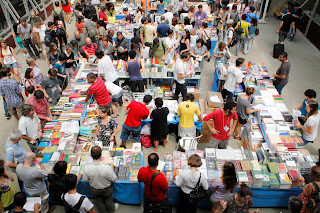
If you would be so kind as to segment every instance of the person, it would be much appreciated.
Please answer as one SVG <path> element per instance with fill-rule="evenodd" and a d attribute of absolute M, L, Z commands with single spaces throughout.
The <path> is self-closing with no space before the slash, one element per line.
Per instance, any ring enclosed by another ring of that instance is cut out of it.
<path fill-rule="evenodd" d="M 26 57 L 28 56 L 28 53 L 26 49 L 23 45 L 22 41 L 18 34 L 17 29 L 18 25 L 20 24 L 20 20 L 18 20 L 14 23 L 13 24 L 13 29 L 14 31 L 13 36 L 16 40 L 18 44 L 23 56 Z"/>
<path fill-rule="evenodd" d="M 4 114 L 8 121 L 9 120 L 10 120 L 12 116 L 9 112 L 8 108 L 7 103 L 4 97 L 2 97 L 3 101 Z M 0 62 L 0 78 L 1 80 L 4 76 L 5 78 L 7 74 L 3 72 L 2 73 L 2 68 L 3 66 Z"/>
<path fill-rule="evenodd" d="M 52 101 L 52 106 L 56 105 L 60 97 L 62 90 L 59 84 L 57 77 L 57 70 L 54 68 L 53 68 L 48 71 L 48 76 L 44 77 L 41 84 L 41 88 L 45 90 L 47 94 Z"/>
<path fill-rule="evenodd" d="M 38 117 L 35 113 L 35 111 L 33 105 L 28 104 L 24 104 L 23 106 L 22 104 L 22 116 L 19 121 L 19 129 L 22 133 L 22 138 L 26 140 L 32 152 L 36 152 L 39 142 L 39 141 L 42 136 L 42 132 L 40 119 Z"/>
<path fill-rule="evenodd" d="M 228 64 L 228 61 L 231 56 L 229 49 L 226 44 L 225 42 L 219 42 L 217 46 L 215 48 L 213 52 L 213 56 L 215 57 L 215 68 L 218 64 L 218 62 L 222 62 L 224 64 Z"/>
<path fill-rule="evenodd" d="M 59 42 L 60 51 L 63 52 L 63 44 L 67 44 L 67 38 L 68 36 L 64 23 L 59 16 L 55 16 L 57 17 L 54 17 L 54 27 L 53 27 L 56 33 L 57 38 Z"/>
<path fill-rule="evenodd" d="M 32 68 L 27 68 L 25 72 L 25 88 L 28 88 L 30 86 L 34 86 L 35 89 L 37 89 L 41 87 L 41 85 L 37 84 L 34 78 L 34 72 Z M 28 98 L 29 94 L 27 90 L 26 89 L 25 93 Z"/>
<path fill-rule="evenodd" d="M 39 19 L 34 22 L 33 31 L 33 36 L 34 41 L 36 37 L 37 43 L 37 44 L 35 43 L 39 49 L 40 52 L 41 50 L 43 54 L 45 59 L 47 58 L 47 55 L 45 41 L 45 34 L 47 29 L 45 24 L 43 22 L 40 17 L 37 18 Z"/>
<path fill-rule="evenodd" d="M 235 131 L 234 137 L 237 139 L 241 139 L 240 132 L 242 126 L 246 124 L 250 114 L 261 111 L 260 109 L 251 109 L 251 105 L 250 101 L 252 100 L 252 97 L 255 92 L 255 89 L 252 87 L 247 87 L 245 90 L 245 94 L 238 96 L 238 98 L 236 110 L 238 117 L 238 122 Z"/>
<path fill-rule="evenodd" d="M 115 135 L 121 130 L 120 126 L 116 123 L 116 121 L 111 118 L 111 111 L 110 107 L 102 106 L 100 106 L 99 109 L 99 115 L 98 124 L 96 128 L 96 132 L 95 133 L 98 139 L 98 141 L 102 141 L 103 142 L 103 146 L 109 146 L 111 141 L 114 141 L 116 146 Z"/>
<path fill-rule="evenodd" d="M 166 192 L 169 188 L 169 186 L 166 178 L 164 174 L 160 172 L 157 168 L 159 161 L 159 156 L 155 153 L 151 153 L 148 157 L 148 163 L 147 167 L 143 167 L 139 169 L 138 176 L 138 180 L 139 182 L 143 182 L 145 184 L 144 191 L 144 203 L 143 201 L 144 212 L 146 212 L 146 209 L 150 203 L 155 204 L 162 203 L 165 201 L 169 202 L 167 196 Z M 172 209 L 171 204 L 169 207 L 168 205 L 168 210 L 165 212 L 171 213 Z"/>
<path fill-rule="evenodd" d="M 232 25 L 234 23 L 238 23 L 238 22 L 240 19 L 240 14 L 239 12 L 236 4 L 233 4 L 232 6 L 232 10 L 229 11 L 230 15 L 230 19 L 226 21 L 232 20 L 233 21 Z"/>
<path fill-rule="evenodd" d="M 71 4 L 69 0 L 61 0 L 62 6 L 63 11 L 64 11 L 66 16 L 65 16 L 66 18 L 66 22 L 70 24 L 71 24 L 70 17 L 70 13 L 72 12 L 71 9 L 70 4 Z"/>
<path fill-rule="evenodd" d="M 174 16 L 172 12 L 168 10 L 167 12 L 162 15 L 166 18 L 166 22 L 171 26 L 173 19 L 174 21 L 173 16 Z"/>
<path fill-rule="evenodd" d="M 179 51 L 179 52 L 181 56 L 184 52 L 189 53 L 190 49 L 190 31 L 188 29 L 184 29 L 182 33 L 182 38 L 181 36 Z"/>
<path fill-rule="evenodd" d="M 157 13 L 163 15 L 165 12 L 164 6 L 165 6 L 164 2 L 165 1 L 161 0 L 157 3 Z"/>
<path fill-rule="evenodd" d="M 13 183 L 14 179 L 14 178 L 9 175 L 5 170 L 5 162 L 4 160 L 0 160 L 0 184 L 1 188 L 0 192 L 1 194 L 0 211 L 2 211 L 0 212 L 9 211 L 14 208 L 14 204 L 13 203 L 14 199 L 14 195 L 18 192 L 17 191 Z"/>
<path fill-rule="evenodd" d="M 180 29 L 180 23 L 179 25 L 178 20 L 172 20 L 171 30 L 173 30 L 173 38 L 177 41 L 179 41 L 179 37 L 180 37 L 179 33 Z M 168 38 L 169 36 L 169 30 L 168 32 Z"/>
<path fill-rule="evenodd" d="M 165 21 L 165 17 L 163 16 L 161 16 L 161 23 L 158 24 L 157 30 L 158 38 L 162 38 L 167 37 L 168 31 L 170 28 L 170 27 Z"/>
<path fill-rule="evenodd" d="M 204 120 L 206 124 L 212 134 L 212 137 L 209 143 L 209 147 L 212 148 L 226 149 L 229 144 L 230 140 L 230 137 L 234 132 L 237 125 L 238 120 L 238 116 L 235 111 L 236 111 L 236 104 L 234 101 L 230 101 L 228 100 L 224 105 L 224 107 L 209 114 L 202 119 Z M 213 120 L 214 126 L 210 125 L 209 120 Z M 231 120 L 233 120 L 232 128 L 231 126 Z"/>
<path fill-rule="evenodd" d="M 140 38 L 138 37 L 134 37 L 131 39 L 131 43 L 130 50 L 132 50 L 136 52 L 136 58 L 140 58 L 141 55 L 142 57 L 142 44 L 140 42 Z"/>
<path fill-rule="evenodd" d="M 143 36 L 143 42 L 145 42 L 145 45 L 151 47 L 154 37 L 155 39 L 156 33 L 156 29 L 151 23 L 151 18 L 146 18 L 147 22 L 145 26 L 144 27 L 143 34 L 144 38 Z"/>
<path fill-rule="evenodd" d="M 50 47 L 51 43 L 55 43 L 57 46 L 59 41 L 58 37 L 57 32 L 56 32 L 54 23 L 51 21 L 50 20 L 47 24 L 47 28 L 45 32 L 45 39 L 46 37 L 48 38 L 46 39 L 50 41 L 45 41 L 45 45 Z M 48 56 L 46 54 L 46 61 Z"/>
<path fill-rule="evenodd" d="M 92 43 L 91 39 L 88 37 L 85 39 L 86 43 L 86 44 L 82 46 L 82 50 L 87 58 L 87 59 L 91 58 L 89 57 L 95 54 L 95 50 L 99 48 L 98 47 L 96 43 Z"/>
<path fill-rule="evenodd" d="M 181 93 L 184 102 L 186 100 L 187 90 L 185 80 L 185 78 L 190 76 L 193 75 L 193 72 L 186 73 L 186 72 L 184 69 L 184 63 L 189 63 L 189 54 L 186 52 L 184 52 L 181 56 L 181 58 L 176 60 L 176 62 L 174 68 L 174 79 L 176 86 L 174 97 L 174 100 L 179 100 L 179 94 Z"/>
<path fill-rule="evenodd" d="M 5 100 L 7 104 L 8 109 L 11 115 L 15 115 L 14 116 L 18 121 L 21 116 L 22 112 L 22 103 L 24 102 L 24 98 L 21 92 L 21 90 L 19 86 L 15 80 L 10 79 L 10 68 L 6 67 L 2 67 L 1 71 L 3 75 L 2 79 L 0 79 L 0 95 L 2 95 Z"/>
<path fill-rule="evenodd" d="M 113 3 L 110 2 L 106 4 L 107 8 L 107 14 L 109 22 L 110 23 L 114 23 L 116 19 L 115 16 L 115 9 Z"/>
<path fill-rule="evenodd" d="M 79 32 L 80 33 L 84 33 L 85 28 L 84 27 L 84 17 L 80 17 L 77 19 L 76 26 L 76 27 Z"/>
<path fill-rule="evenodd" d="M 47 190 L 46 185 L 43 178 L 45 178 L 48 176 L 48 172 L 47 172 L 45 167 L 44 166 L 41 162 L 37 162 L 36 155 L 32 152 L 27 152 L 25 155 L 23 164 L 18 164 L 16 168 L 17 175 L 23 182 L 25 191 L 31 196 L 36 196 L 41 197 L 41 211 L 46 212 L 48 211 L 49 207 L 48 202 L 49 198 L 49 194 Z M 41 168 L 40 170 L 38 167 L 33 166 L 36 162 Z"/>
<path fill-rule="evenodd" d="M 111 213 L 115 212 L 115 205 L 113 201 L 113 184 L 117 179 L 117 177 L 111 166 L 103 163 L 101 157 L 102 153 L 102 149 L 98 146 L 94 146 L 91 150 L 91 156 L 93 159 L 92 163 L 85 166 L 83 173 L 83 178 L 84 182 L 89 181 L 91 191 L 96 202 L 96 206 L 99 212 L 106 212 Z"/>
<path fill-rule="evenodd" d="M 179 4 L 180 5 L 178 0 L 173 0 L 171 1 L 170 2 L 170 6 L 168 10 L 173 13 L 173 14 L 178 13 L 179 8 Z"/>
<path fill-rule="evenodd" d="M 75 62 L 76 66 L 79 62 L 79 59 L 82 58 L 83 58 L 81 54 L 80 53 L 78 46 L 78 42 L 75 40 L 71 40 L 70 44 L 72 45 L 72 52 L 74 56 L 74 59 L 76 63 Z"/>
<path fill-rule="evenodd" d="M 131 24 L 133 20 L 133 16 L 128 12 L 128 8 L 123 8 L 123 14 L 125 15 L 124 22 L 127 24 Z"/>
<path fill-rule="evenodd" d="M 99 60 L 98 63 L 98 69 L 99 77 L 105 81 L 108 82 L 112 82 L 117 85 L 119 85 L 119 76 L 115 69 L 113 64 L 109 56 L 108 55 L 104 55 L 103 51 L 100 49 L 96 49 L 95 52 L 95 54 Z"/>
<path fill-rule="evenodd" d="M 254 17 L 252 17 L 251 20 L 251 24 L 248 28 L 248 34 L 244 42 L 244 55 L 246 55 L 249 53 L 249 49 L 250 50 L 254 40 L 255 35 L 256 37 L 257 23 L 257 19 Z"/>
<path fill-rule="evenodd" d="M 151 4 L 150 2 L 152 1 L 148 0 L 142 0 L 141 3 L 142 10 L 144 11 L 145 16 L 148 16 L 149 14 L 149 10 L 151 13 Z"/>
<path fill-rule="evenodd" d="M 188 14 L 189 22 L 190 22 L 194 21 L 194 17 L 195 11 L 196 10 L 194 5 L 191 5 L 188 10 Z"/>
<path fill-rule="evenodd" d="M 145 39 L 146 39 L 145 34 L 145 28 L 147 20 L 145 17 L 142 17 L 140 21 L 141 23 L 141 25 L 139 27 L 139 33 L 140 41 L 142 45 L 142 46 L 144 49 L 146 44 L 148 45 L 146 46 L 150 46 L 150 44 L 148 43 L 146 43 Z"/>
<path fill-rule="evenodd" d="M 67 190 L 65 180 L 67 167 L 67 163 L 64 161 L 60 161 L 56 162 L 53 168 L 53 173 L 48 175 L 48 186 L 50 199 L 54 202 L 55 205 L 58 205 L 63 206 L 63 203 L 61 197 L 62 194 L 67 193 Z"/>
<path fill-rule="evenodd" d="M 11 47 L 9 47 L 4 39 L 0 39 L 0 45 L 1 43 L 0 51 L 0 55 L 1 61 L 4 65 L 6 67 L 10 68 L 12 71 L 14 77 L 17 82 L 21 84 L 19 85 L 23 85 L 18 69 L 19 66 L 21 69 L 21 63 L 20 65 L 19 60 L 15 53 L 14 49 Z"/>
<path fill-rule="evenodd" d="M 208 42 L 210 42 L 210 50 L 211 48 L 211 40 L 212 34 L 211 29 L 208 29 L 208 23 L 204 22 L 202 23 L 202 27 L 201 29 L 198 37 L 199 39 L 203 39 L 205 44 L 206 45 L 208 50 L 209 50 L 208 48 L 209 46 Z"/>
<path fill-rule="evenodd" d="M 303 192 L 298 196 L 302 201 L 303 205 L 301 211 L 301 212 L 305 213 L 309 213 L 314 212 L 309 208 L 306 206 L 307 202 L 316 195 L 316 189 L 314 185 L 313 184 L 319 185 L 317 186 L 320 187 L 320 166 L 312 166 L 310 171 L 312 176 L 312 180 L 314 180 L 308 184 L 305 184 L 305 180 L 304 177 L 301 177 L 299 181 L 300 181 L 301 187 Z"/>
<path fill-rule="evenodd" d="M 295 28 L 293 28 L 291 29 L 291 33 L 289 39 L 289 41 L 292 41 L 294 39 L 296 32 L 297 27 L 303 23 L 303 18 L 304 16 L 302 8 L 301 8 L 299 3 L 295 3 L 294 6 L 294 11 L 293 15 L 295 18 Z"/>
<path fill-rule="evenodd" d="M 305 98 L 302 103 L 299 107 L 295 108 L 295 110 L 299 110 L 301 111 L 301 115 L 305 117 L 307 116 L 306 105 L 307 107 L 307 102 L 312 100 L 316 101 L 316 95 L 317 97 L 316 91 L 315 91 L 312 89 L 307 89 L 304 93 Z M 320 105 L 319 108 L 320 110 Z"/>
<path fill-rule="evenodd" d="M 112 101 L 111 105 L 112 113 L 111 117 L 115 117 L 119 116 L 119 111 L 123 103 L 122 99 L 123 91 L 121 87 L 111 82 L 105 82 L 106 87 L 108 91 L 111 96 Z"/>
<path fill-rule="evenodd" d="M 247 36 L 248 38 L 249 36 L 248 37 L 249 33 L 248 28 L 250 25 L 251 24 L 245 21 L 247 17 L 246 13 L 245 15 L 244 13 L 241 17 L 239 22 L 238 22 L 236 27 L 235 28 L 235 29 L 240 28 L 242 28 L 243 32 L 240 36 L 240 38 L 236 45 L 236 54 L 237 56 L 241 48 L 241 45 L 245 43 L 244 42 Z"/>
<path fill-rule="evenodd" d="M 141 18 L 143 17 L 144 13 L 141 6 L 138 6 L 138 10 L 134 17 L 133 22 L 139 24 L 141 23 Z"/>
<path fill-rule="evenodd" d="M 66 16 L 65 12 L 64 11 L 60 5 L 60 1 L 55 1 L 54 3 L 55 7 L 52 11 L 51 15 L 54 21 L 54 18 L 59 17 L 60 19 L 64 24 L 65 26 L 65 22 L 64 19 Z"/>
<path fill-rule="evenodd" d="M 243 64 L 245 60 L 246 59 L 240 58 L 238 58 L 237 57 L 235 66 L 229 66 L 227 70 L 226 80 L 224 86 L 224 88 L 221 93 L 223 98 L 223 99 L 232 100 L 233 100 L 233 92 L 235 92 L 236 88 L 236 86 L 242 83 L 243 74 L 240 68 Z"/>
<path fill-rule="evenodd" d="M 28 66 L 28 68 L 32 68 L 34 72 L 34 77 L 36 84 L 42 85 L 41 84 L 43 78 L 43 74 L 42 76 L 41 70 L 37 64 L 36 66 L 36 61 L 32 58 L 30 57 L 26 59 L 26 63 Z"/>
<path fill-rule="evenodd" d="M 130 50 L 129 53 L 129 58 L 128 63 L 127 61 L 125 65 L 127 72 L 128 70 L 130 81 L 130 87 L 132 92 L 142 92 L 144 91 L 144 87 L 143 80 L 141 74 L 141 63 L 140 59 L 136 59 L 136 52 L 132 50 Z M 137 89 L 138 86 L 138 91 Z"/>
<path fill-rule="evenodd" d="M 248 12 L 247 17 L 245 21 L 249 23 L 251 22 L 252 18 L 256 18 L 257 22 L 259 21 L 259 17 L 257 13 L 255 13 L 255 8 L 254 6 L 250 6 L 249 13 Z"/>
<path fill-rule="evenodd" d="M 173 63 L 173 59 L 175 58 L 177 54 L 176 47 L 178 46 L 178 42 L 177 41 L 174 37 L 174 31 L 171 29 L 169 29 L 168 32 L 168 37 L 166 37 L 164 42 L 165 42 L 170 50 L 165 59 L 164 63 L 166 64 Z"/>
<path fill-rule="evenodd" d="M 253 196 L 252 189 L 246 185 L 247 184 L 242 183 L 237 193 L 233 193 L 226 196 L 220 201 L 220 205 L 218 209 L 214 212 L 217 213 L 223 213 L 221 212 L 229 213 L 233 212 L 242 213 L 256 213 L 260 211 L 250 211 L 249 208 L 253 205 L 252 196 Z"/>
<path fill-rule="evenodd" d="M 168 128 L 167 117 L 169 113 L 169 109 L 167 107 L 163 107 L 163 102 L 162 98 L 156 98 L 155 101 L 156 108 L 152 111 L 150 118 L 152 119 L 151 126 L 151 137 L 153 141 L 154 145 L 153 151 L 157 152 L 158 151 L 158 147 L 160 142 L 163 142 L 163 147 L 166 148 L 166 144 L 168 140 Z"/>
<path fill-rule="evenodd" d="M 99 14 L 99 20 L 103 20 L 107 25 L 108 20 L 108 16 L 106 14 L 107 10 L 107 6 L 102 6 L 100 11 Z"/>
<path fill-rule="evenodd" d="M 68 76 L 66 75 L 65 68 L 65 63 L 67 59 L 67 57 L 65 53 L 63 52 L 59 57 L 59 58 L 55 65 L 54 66 L 55 69 L 57 69 L 57 77 L 59 84 L 60 88 L 63 90 L 67 87 L 68 81 Z"/>
<path fill-rule="evenodd" d="M 165 42 L 160 40 L 159 38 L 155 38 L 153 41 L 153 43 L 151 53 L 151 57 L 154 58 L 160 62 L 161 61 L 163 61 L 164 62 L 166 57 L 169 53 L 171 49 L 168 46 Z"/>
<path fill-rule="evenodd" d="M 288 210 L 289 208 L 289 213 L 300 213 L 302 208 L 303 204 L 301 199 L 295 196 L 291 196 L 289 199 Z"/>
<path fill-rule="evenodd" d="M 97 213 L 93 209 L 94 206 L 90 200 L 84 195 L 78 193 L 77 190 L 78 180 L 76 175 L 72 174 L 65 175 L 65 179 L 66 187 L 68 191 L 67 193 L 61 195 L 61 198 L 64 204 L 65 210 L 67 212 L 69 212 L 71 208 L 77 206 L 81 206 L 77 209 L 82 213 Z"/>
<path fill-rule="evenodd" d="M 210 200 L 212 204 L 211 212 L 215 212 L 219 206 L 221 200 L 227 195 L 234 192 L 238 182 L 237 177 L 237 176 L 234 164 L 231 162 L 224 162 L 224 163 L 222 167 L 222 176 L 214 180 L 211 187 L 209 192 L 210 196 Z"/>
<path fill-rule="evenodd" d="M 181 13 L 188 13 L 188 0 L 183 0 L 182 3 L 182 9 Z"/>
<path fill-rule="evenodd" d="M 248 14 L 250 11 L 250 7 L 252 7 L 253 6 L 254 8 L 254 1 L 252 0 L 250 0 L 246 3 L 248 3 L 246 7 L 245 6 L 244 10 L 242 14 Z"/>
<path fill-rule="evenodd" d="M 200 4 L 198 7 L 198 12 L 197 10 L 194 14 L 195 26 L 193 26 L 197 29 L 200 29 L 202 25 L 203 22 L 207 22 L 208 18 L 207 14 L 203 9 L 202 5 Z"/>
<path fill-rule="evenodd" d="M 190 55 L 194 57 L 200 56 L 201 57 L 201 61 L 199 61 L 199 65 L 202 70 L 204 67 L 204 58 L 210 58 L 210 53 L 207 48 L 204 44 L 204 40 L 202 39 L 198 39 L 195 46 L 191 49 L 191 53 Z"/>
<path fill-rule="evenodd" d="M 50 45 L 49 50 L 47 56 L 47 62 L 48 66 L 50 69 L 54 67 L 54 66 L 58 60 L 61 53 L 61 52 L 58 48 L 57 44 L 52 42 Z"/>
<path fill-rule="evenodd" d="M 147 118 L 149 114 L 149 109 L 145 106 L 149 105 L 152 100 L 152 96 L 148 95 L 145 95 L 142 103 L 133 100 L 130 103 L 126 108 L 126 111 L 127 117 L 122 127 L 122 131 L 121 136 L 122 143 L 120 147 L 125 147 L 129 136 L 132 133 L 133 138 L 135 142 L 140 142 L 141 124 L 141 120 L 143 120 Z"/>
<path fill-rule="evenodd" d="M 179 191 L 179 203 L 177 208 L 177 212 L 180 213 L 195 213 L 197 210 L 197 202 L 195 202 L 189 198 L 190 193 L 195 189 L 198 184 L 205 190 L 207 190 L 209 186 L 207 181 L 205 177 L 205 175 L 201 174 L 199 170 L 198 169 L 202 164 L 202 162 L 200 156 L 196 154 L 192 154 L 188 159 L 188 165 L 191 167 L 187 169 L 182 169 L 181 173 L 179 175 L 179 171 L 175 169 L 176 173 L 175 179 L 174 183 L 180 188 Z"/>
<path fill-rule="evenodd" d="M 108 55 L 113 61 L 114 57 L 114 43 L 112 39 L 107 36 L 102 39 L 102 45 L 100 45 L 100 49 L 102 50 L 104 55 Z M 135 38 L 131 39 L 134 40 L 134 39 Z M 109 30 L 108 32 L 110 32 Z"/>
<path fill-rule="evenodd" d="M 98 35 L 98 44 L 100 44 L 102 40 L 102 38 L 104 38 L 106 34 L 106 25 L 104 21 L 102 20 L 97 20 L 96 22 L 98 34 L 97 37 Z"/>
<path fill-rule="evenodd" d="M 75 37 L 71 40 L 76 40 L 78 43 L 78 47 L 81 54 L 81 50 L 82 51 L 84 55 L 84 53 L 82 49 L 83 46 L 86 45 L 86 35 L 83 33 L 78 32 L 80 31 L 75 31 L 74 33 Z"/>
<path fill-rule="evenodd" d="M 74 70 L 74 65 L 75 67 L 74 61 L 75 63 L 75 57 L 72 51 L 72 47 L 73 48 L 71 44 L 67 44 L 65 47 L 65 51 L 64 53 L 66 57 L 65 66 L 65 73 L 67 76 L 67 80 L 70 80 L 73 74 Z"/>
<path fill-rule="evenodd" d="M 92 42 L 96 43 L 96 40 L 98 33 L 96 24 L 97 23 L 92 20 L 92 15 L 90 14 L 87 15 L 87 20 L 84 24 L 84 27 L 86 32 L 86 36 L 91 39 Z"/>
<path fill-rule="evenodd" d="M 24 206 L 27 202 L 27 195 L 26 193 L 21 191 L 22 192 L 17 192 L 14 196 L 14 209 L 13 209 L 8 213 L 27 213 L 27 211 L 23 208 Z M 34 213 L 40 213 L 41 204 L 39 203 L 35 203 L 34 206 Z"/>
<path fill-rule="evenodd" d="M 289 33 L 290 29 L 291 25 L 293 30 L 291 35 L 294 36 L 296 31 L 295 28 L 295 18 L 291 13 L 292 7 L 291 5 L 287 11 L 287 14 L 283 15 L 281 19 L 281 22 L 276 33 L 278 34 L 278 41 L 280 44 L 284 44 L 284 41 L 287 37 L 288 31 Z"/>
<path fill-rule="evenodd" d="M 128 59 L 129 41 L 128 39 L 123 36 L 122 32 L 117 32 L 117 38 L 115 40 L 115 48 L 117 48 L 117 52 L 115 54 L 118 58 L 119 59 L 123 59 L 121 60 L 127 61 Z"/>
<path fill-rule="evenodd" d="M 284 52 L 280 54 L 279 58 L 280 62 L 282 62 L 280 66 L 276 72 L 273 76 L 275 79 L 274 85 L 280 95 L 282 94 L 282 91 L 283 89 L 286 85 L 288 83 L 290 70 L 291 66 L 291 62 L 288 59 L 288 54 L 285 52 Z"/>
<path fill-rule="evenodd" d="M 39 53 L 37 49 L 31 40 L 32 28 L 31 24 L 27 23 L 26 21 L 26 17 L 24 17 L 20 19 L 20 23 L 17 28 L 17 32 L 19 36 L 22 40 L 24 46 L 27 50 L 30 56 L 36 60 L 38 58 L 40 58 Z"/>
<path fill-rule="evenodd" d="M 111 106 L 111 98 L 105 85 L 103 81 L 100 77 L 96 77 L 96 76 L 94 73 L 90 72 L 87 76 L 87 82 L 92 85 L 88 88 L 87 93 L 86 99 L 78 103 L 86 103 L 91 97 L 93 95 L 96 101 L 99 106 Z"/>

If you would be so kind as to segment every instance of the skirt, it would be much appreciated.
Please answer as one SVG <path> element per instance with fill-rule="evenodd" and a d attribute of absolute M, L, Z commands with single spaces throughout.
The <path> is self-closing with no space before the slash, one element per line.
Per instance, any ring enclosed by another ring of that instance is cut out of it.
<path fill-rule="evenodd" d="M 71 12 L 71 8 L 69 4 L 65 6 L 63 4 L 62 7 L 64 11 L 64 12 L 69 13 Z"/>

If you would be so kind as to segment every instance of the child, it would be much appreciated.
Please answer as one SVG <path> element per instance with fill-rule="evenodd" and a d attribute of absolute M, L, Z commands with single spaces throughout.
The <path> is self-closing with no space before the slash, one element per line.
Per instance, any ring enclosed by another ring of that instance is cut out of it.
<path fill-rule="evenodd" d="M 121 129 L 121 128 L 111 117 L 111 112 L 110 107 L 104 106 L 100 106 L 102 107 L 99 107 L 99 117 L 98 124 L 96 130 L 96 135 L 98 138 L 98 140 L 103 142 L 103 146 L 108 146 L 110 145 L 110 141 L 114 141 L 116 146 L 115 137 L 115 136 Z"/>
<path fill-rule="evenodd" d="M 14 209 L 11 210 L 10 213 L 26 213 L 28 212 L 24 209 L 23 208 L 27 201 L 27 197 L 26 193 L 22 192 L 19 192 L 14 195 L 14 205 L 15 205 Z M 34 211 L 35 213 L 39 213 L 40 211 L 41 204 L 39 203 L 35 203 L 34 206 Z"/>
<path fill-rule="evenodd" d="M 197 35 L 195 30 L 193 29 L 191 30 L 190 43 L 190 49 L 192 49 L 196 44 L 197 39 L 198 41 L 198 35 Z"/>
<path fill-rule="evenodd" d="M 119 110 L 123 103 L 122 99 L 123 91 L 121 87 L 111 82 L 105 82 L 106 87 L 108 91 L 112 98 L 111 109 L 112 107 L 112 113 L 111 117 L 117 117 L 119 114 Z"/>
<path fill-rule="evenodd" d="M 57 76 L 59 84 L 59 85 L 63 91 L 67 86 L 68 81 L 67 76 L 65 72 L 65 62 L 67 59 L 67 57 L 65 53 L 62 53 L 59 57 L 58 61 L 55 63 L 54 68 L 58 70 Z"/>

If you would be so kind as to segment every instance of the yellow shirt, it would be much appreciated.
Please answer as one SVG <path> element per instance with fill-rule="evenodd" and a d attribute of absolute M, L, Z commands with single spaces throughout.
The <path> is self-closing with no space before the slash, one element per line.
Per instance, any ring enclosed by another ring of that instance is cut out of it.
<path fill-rule="evenodd" d="M 190 128 L 194 126 L 194 116 L 195 112 L 199 117 L 200 115 L 200 110 L 197 104 L 187 101 L 186 101 L 179 104 L 177 114 L 180 115 L 180 121 L 179 125 L 183 128 Z"/>
<path fill-rule="evenodd" d="M 246 35 L 246 28 L 250 26 L 250 24 L 249 23 L 245 21 L 241 21 L 241 27 L 240 25 L 240 21 L 236 24 L 240 27 L 243 28 L 243 32 L 245 32 L 241 35 Z"/>

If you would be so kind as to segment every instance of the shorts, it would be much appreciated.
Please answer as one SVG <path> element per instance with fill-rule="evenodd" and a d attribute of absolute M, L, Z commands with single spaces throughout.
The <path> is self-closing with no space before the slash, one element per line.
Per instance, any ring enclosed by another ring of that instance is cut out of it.
<path fill-rule="evenodd" d="M 288 32 L 285 32 L 280 30 L 279 33 L 279 42 L 284 42 L 285 38 L 286 39 Z"/>
<path fill-rule="evenodd" d="M 242 119 L 240 115 L 238 113 L 238 122 L 243 125 L 247 123 L 247 119 Z"/>
<path fill-rule="evenodd" d="M 120 138 L 123 141 L 127 141 L 131 133 L 133 137 L 133 138 L 135 142 L 140 142 L 140 136 L 141 130 L 141 126 L 137 127 L 130 127 L 125 124 L 123 124 L 122 128 L 122 132 Z"/>
<path fill-rule="evenodd" d="M 210 195 L 210 199 L 211 203 L 218 204 L 216 203 L 220 203 L 220 199 L 214 198 L 211 196 Z"/>
<path fill-rule="evenodd" d="M 22 42 L 17 42 L 20 48 L 20 49 L 24 49 L 26 47 L 24 47 Z"/>
<path fill-rule="evenodd" d="M 226 149 L 229 144 L 229 143 L 231 139 L 229 138 L 225 140 L 219 140 L 212 137 L 210 140 L 209 144 L 209 148 L 213 148 Z"/>
<path fill-rule="evenodd" d="M 121 107 L 123 104 L 122 97 L 123 93 L 122 89 L 118 94 L 113 95 L 111 98 L 112 98 L 112 102 L 114 103 L 118 103 Z"/>
<path fill-rule="evenodd" d="M 19 107 L 14 107 L 8 104 L 7 106 L 9 111 L 11 115 L 13 115 L 17 114 L 19 118 L 22 116 L 22 105 L 18 106 Z"/>
<path fill-rule="evenodd" d="M 18 68 L 18 64 L 19 63 L 15 62 L 11 64 L 5 64 L 5 67 L 7 67 L 11 69 L 14 68 Z"/>
<path fill-rule="evenodd" d="M 196 137 L 196 126 L 194 126 L 190 128 L 182 128 L 179 124 L 178 127 L 178 136 L 181 137 Z"/>

